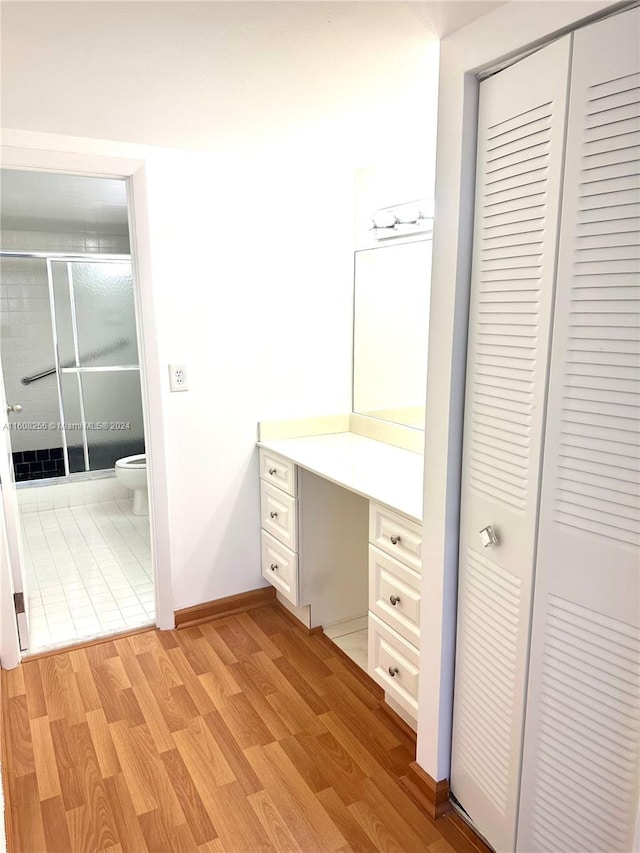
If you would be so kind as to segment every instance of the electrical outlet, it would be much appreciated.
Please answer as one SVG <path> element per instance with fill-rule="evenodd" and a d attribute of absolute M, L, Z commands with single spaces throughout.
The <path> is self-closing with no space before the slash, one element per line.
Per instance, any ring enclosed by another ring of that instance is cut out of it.
<path fill-rule="evenodd" d="M 182 364 L 169 364 L 170 384 L 170 391 L 173 392 L 188 391 L 188 384 L 186 366 Z"/>

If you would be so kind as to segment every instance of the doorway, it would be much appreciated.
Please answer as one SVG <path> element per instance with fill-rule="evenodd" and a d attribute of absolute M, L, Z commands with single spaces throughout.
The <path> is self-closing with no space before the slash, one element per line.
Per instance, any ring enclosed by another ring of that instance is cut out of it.
<path fill-rule="evenodd" d="M 19 620 L 22 650 L 32 653 L 151 624 L 156 616 L 147 493 L 145 448 L 135 298 L 130 246 L 126 180 L 55 173 L 2 170 L 0 253 L 0 352 L 8 409 L 8 432 L 12 455 L 12 478 L 16 486 L 22 569 L 15 591 L 23 591 L 24 614 Z"/>

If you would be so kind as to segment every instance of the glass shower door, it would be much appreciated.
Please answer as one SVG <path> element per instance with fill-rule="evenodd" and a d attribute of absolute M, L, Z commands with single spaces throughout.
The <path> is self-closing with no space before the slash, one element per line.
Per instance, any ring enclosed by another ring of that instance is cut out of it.
<path fill-rule="evenodd" d="M 113 468 L 116 460 L 122 457 L 144 452 L 144 439 L 133 286 L 130 261 L 102 261 L 51 261 L 52 298 L 65 433 L 70 473 Z"/>
<path fill-rule="evenodd" d="M 55 368 L 55 351 L 51 321 L 49 276 L 46 258 L 25 256 L 5 252 L 0 258 L 0 351 L 2 356 L 4 385 L 7 398 L 22 405 L 22 412 L 19 418 L 11 417 L 9 422 L 15 477 L 18 483 L 62 476 L 65 472 L 62 431 L 58 423 L 61 419 L 59 401 L 58 379 Z"/>

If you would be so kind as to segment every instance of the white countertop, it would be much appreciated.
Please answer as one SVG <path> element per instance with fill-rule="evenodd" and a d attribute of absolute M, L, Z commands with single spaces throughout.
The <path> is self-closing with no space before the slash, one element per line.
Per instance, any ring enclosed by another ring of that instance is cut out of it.
<path fill-rule="evenodd" d="M 276 440 L 260 441 L 259 445 L 284 457 L 297 465 L 368 499 L 385 505 L 422 523 L 424 459 L 422 455 L 349 432 Z"/>

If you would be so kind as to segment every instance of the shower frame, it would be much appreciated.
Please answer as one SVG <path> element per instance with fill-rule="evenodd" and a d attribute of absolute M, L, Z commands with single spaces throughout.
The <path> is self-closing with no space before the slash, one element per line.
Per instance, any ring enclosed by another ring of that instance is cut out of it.
<path fill-rule="evenodd" d="M 0 250 L 0 257 L 39 259 L 46 262 L 50 316 L 53 344 L 54 366 L 58 396 L 58 402 L 65 477 L 81 476 L 90 472 L 88 435 L 81 375 L 85 373 L 133 371 L 140 373 L 140 365 L 120 365 L 93 367 L 80 367 L 77 322 L 72 267 L 73 262 L 90 263 L 132 263 L 131 254 L 84 253 L 32 252 L 16 250 Z M 67 263 L 67 269 L 75 365 L 71 367 L 61 367 L 60 362 L 52 264 L 55 262 Z M 61 377 L 61 373 L 77 375 L 84 465 L 84 472 L 70 472 L 68 446 Z"/>

